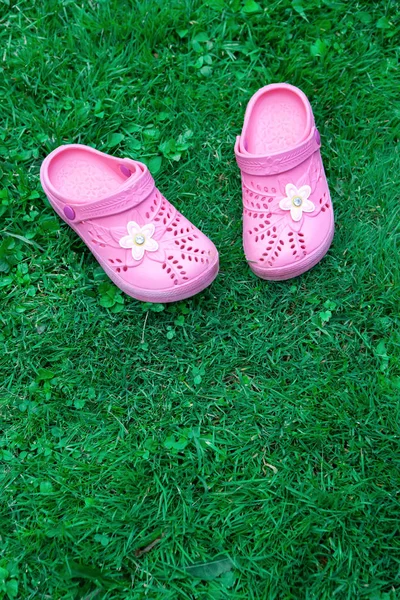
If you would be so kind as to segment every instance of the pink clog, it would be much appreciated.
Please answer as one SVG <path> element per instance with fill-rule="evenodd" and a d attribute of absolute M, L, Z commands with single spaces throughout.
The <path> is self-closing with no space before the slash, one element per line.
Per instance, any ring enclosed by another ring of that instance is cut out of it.
<path fill-rule="evenodd" d="M 241 170 L 243 195 L 243 229 L 244 249 L 250 268 L 261 278 L 271 280 L 285 280 L 299 275 L 316 265 L 328 251 L 334 234 L 334 215 L 327 182 L 320 153 L 320 135 L 316 128 L 310 103 L 304 93 L 296 87 L 286 84 L 272 84 L 261 88 L 251 99 L 246 110 L 243 129 L 235 144 L 236 160 Z"/>
<path fill-rule="evenodd" d="M 153 178 L 144 164 L 127 158 L 119 159 L 83 145 L 66 145 L 56 149 L 45 159 L 41 167 L 41 184 L 54 210 L 83 240 L 112 281 L 124 292 L 137 299 L 150 302 L 171 302 L 190 297 L 210 285 L 218 273 L 218 253 L 213 243 L 174 208 L 162 195 L 155 186 Z"/>

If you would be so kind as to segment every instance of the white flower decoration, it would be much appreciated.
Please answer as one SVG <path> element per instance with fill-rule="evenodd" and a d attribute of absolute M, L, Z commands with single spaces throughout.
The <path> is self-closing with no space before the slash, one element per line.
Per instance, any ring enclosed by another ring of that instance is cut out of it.
<path fill-rule="evenodd" d="M 279 207 L 283 210 L 290 210 L 290 213 L 293 220 L 297 222 L 301 220 L 303 212 L 313 212 L 315 209 L 315 205 L 308 199 L 311 193 L 311 188 L 307 185 L 302 185 L 299 189 L 293 184 L 290 183 L 285 186 L 286 197 L 280 200 Z"/>
<path fill-rule="evenodd" d="M 145 251 L 154 252 L 158 250 L 159 246 L 156 240 L 152 239 L 155 231 L 155 227 L 153 223 L 146 224 L 141 228 L 134 220 L 127 223 L 128 234 L 119 240 L 119 245 L 123 248 L 128 249 L 132 248 L 132 255 L 133 259 L 138 261 L 143 258 Z"/>

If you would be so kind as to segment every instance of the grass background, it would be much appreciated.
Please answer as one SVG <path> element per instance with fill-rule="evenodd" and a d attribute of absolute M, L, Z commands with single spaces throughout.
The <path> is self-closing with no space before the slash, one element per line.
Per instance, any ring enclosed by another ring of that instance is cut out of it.
<path fill-rule="evenodd" d="M 101 599 L 343 599 L 392 600 L 400 595 L 399 490 L 399 217 L 399 15 L 396 1 L 282 0 L 135 1 L 3 0 L 0 4 L 1 25 L 0 200 L 1 387 L 0 392 L 0 598 Z M 87 143 L 103 151 L 147 160 L 163 193 L 216 243 L 221 257 L 221 273 L 210 289 L 189 300 L 168 306 L 143 304 L 118 292 L 77 237 L 51 211 L 39 184 L 39 165 L 47 153 L 62 143 Z M 302 88 L 310 99 L 322 138 L 322 151 L 336 215 L 336 235 L 328 256 L 315 269 L 292 281 L 271 284 L 250 274 L 241 249 L 241 188 L 232 148 L 249 98 L 261 85 L 284 80 Z M 186 567 L 223 557 L 219 571 L 209 566 L 194 572 Z"/>

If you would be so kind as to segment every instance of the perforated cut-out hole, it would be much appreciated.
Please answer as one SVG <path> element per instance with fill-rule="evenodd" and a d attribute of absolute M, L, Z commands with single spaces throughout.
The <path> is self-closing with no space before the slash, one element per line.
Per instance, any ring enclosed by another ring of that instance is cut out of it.
<path fill-rule="evenodd" d="M 108 259 L 110 263 L 114 264 L 114 260 L 112 259 Z"/>
<path fill-rule="evenodd" d="M 128 269 L 128 268 L 125 264 L 125 266 L 123 266 L 123 270 L 125 273 Z"/>

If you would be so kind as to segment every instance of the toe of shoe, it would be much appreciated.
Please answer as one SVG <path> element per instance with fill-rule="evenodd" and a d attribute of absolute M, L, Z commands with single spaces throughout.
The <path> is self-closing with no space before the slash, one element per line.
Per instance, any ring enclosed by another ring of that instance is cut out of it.
<path fill-rule="evenodd" d="M 120 273 L 123 283 L 118 284 L 125 292 L 137 298 L 158 302 L 166 302 L 188 297 L 197 293 L 209 285 L 218 274 L 219 259 L 216 247 L 205 235 L 198 231 L 195 238 L 196 244 L 191 245 L 179 239 L 179 245 L 174 243 L 157 255 L 157 260 L 153 259 L 151 253 L 147 253 L 141 263 Z"/>

